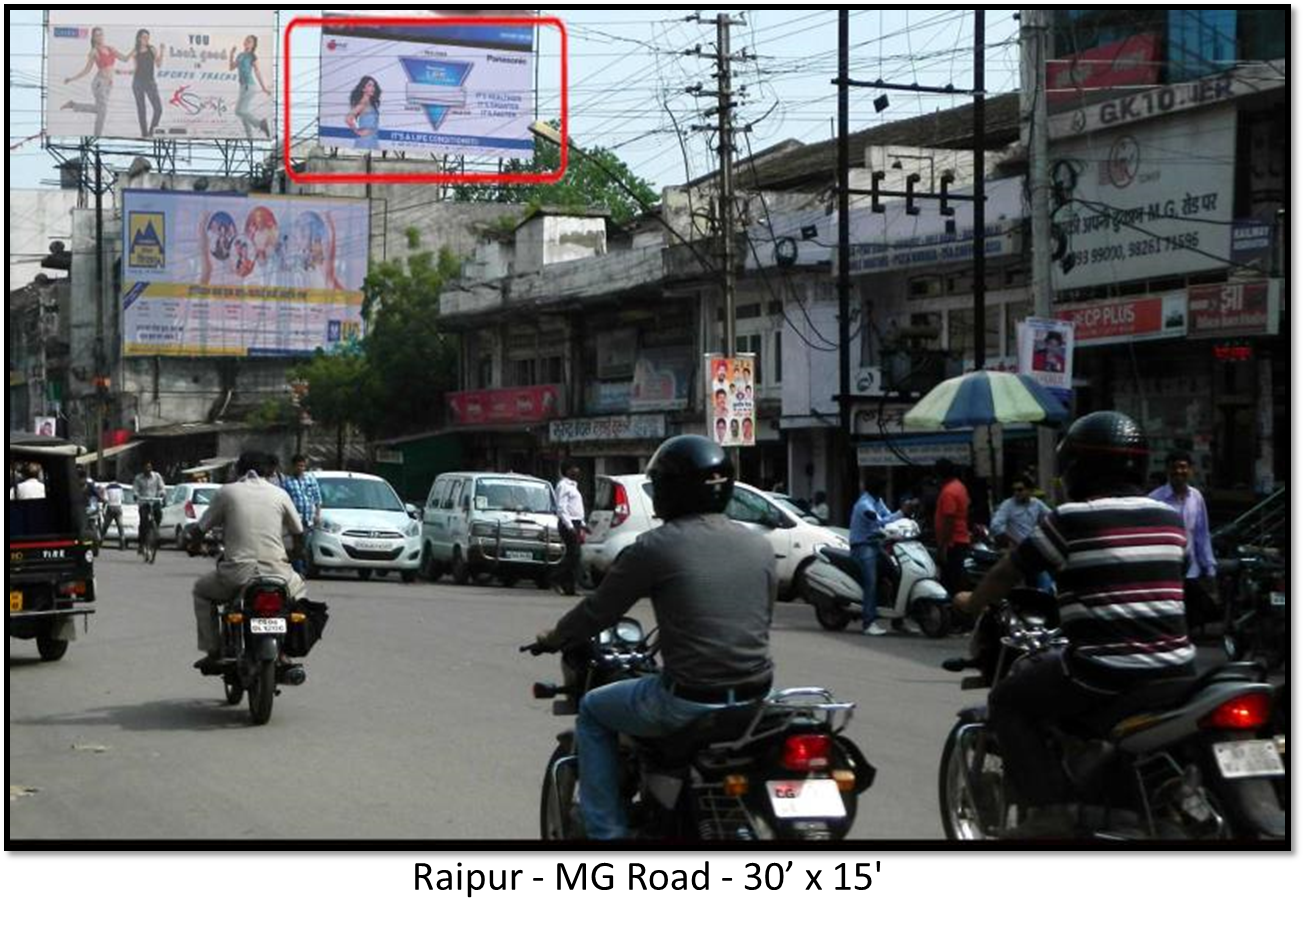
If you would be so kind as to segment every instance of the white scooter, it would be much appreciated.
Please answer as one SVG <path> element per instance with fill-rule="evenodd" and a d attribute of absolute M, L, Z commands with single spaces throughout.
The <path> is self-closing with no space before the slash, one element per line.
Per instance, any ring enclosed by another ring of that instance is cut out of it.
<path fill-rule="evenodd" d="M 937 579 L 938 571 L 933 559 L 919 538 L 921 529 L 913 519 L 902 518 L 885 525 L 881 554 L 878 559 L 877 617 L 897 623 L 907 618 L 913 619 L 927 636 L 937 638 L 947 636 L 951 626 L 950 597 Z M 862 610 L 862 591 L 860 565 L 851 552 L 831 547 L 817 549 L 816 559 L 803 572 L 802 597 L 815 608 L 820 625 L 830 631 L 842 631 Z"/>

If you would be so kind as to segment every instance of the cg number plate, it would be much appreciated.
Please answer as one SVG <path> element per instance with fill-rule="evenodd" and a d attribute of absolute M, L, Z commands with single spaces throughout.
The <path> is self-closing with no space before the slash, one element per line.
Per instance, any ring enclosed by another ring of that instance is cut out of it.
<path fill-rule="evenodd" d="M 287 632 L 287 622 L 285 618 L 254 618 L 250 620 L 250 631 L 254 634 L 283 634 Z"/>

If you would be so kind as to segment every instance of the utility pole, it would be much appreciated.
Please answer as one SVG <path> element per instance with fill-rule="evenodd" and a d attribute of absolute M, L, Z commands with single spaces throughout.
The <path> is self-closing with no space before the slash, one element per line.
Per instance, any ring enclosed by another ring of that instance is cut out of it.
<path fill-rule="evenodd" d="M 1052 274 L 1052 232 L 1050 203 L 1049 126 L 1045 85 L 1049 35 L 1049 11 L 1040 9 L 1022 9 L 1020 15 L 1022 121 L 1028 127 L 1029 173 L 1029 189 L 1031 205 L 1032 265 L 1031 270 L 1034 316 L 1041 318 L 1050 318 L 1053 301 Z M 1056 474 L 1055 435 L 1050 429 L 1041 427 L 1037 429 L 1038 465 L 1038 481 L 1043 489 L 1051 494 Z"/>
<path fill-rule="evenodd" d="M 834 445 L 835 458 L 841 462 L 841 491 L 834 496 L 844 511 L 849 509 L 856 492 L 859 474 L 857 453 L 851 433 L 852 417 L 850 369 L 850 306 L 851 298 L 850 261 L 850 175 L 849 102 L 850 81 L 849 60 L 849 11 L 842 7 L 838 17 L 838 182 L 838 294 L 839 430 Z M 861 323 L 868 326 L 869 321 L 866 317 Z"/>
<path fill-rule="evenodd" d="M 727 358 L 734 358 L 736 350 L 736 315 L 735 296 L 736 292 L 734 242 L 733 114 L 732 67 L 730 44 L 730 29 L 734 22 L 727 13 L 717 14 L 717 65 L 718 99 L 717 106 L 720 170 L 719 205 L 722 246 L 722 293 L 724 353 Z"/>
<path fill-rule="evenodd" d="M 104 479 L 104 454 L 105 406 L 107 399 L 107 357 L 105 343 L 105 320 L 103 254 L 103 184 L 100 148 L 97 139 L 95 151 L 95 280 L 96 334 L 94 353 L 97 420 L 97 437 L 96 478 Z"/>
<path fill-rule="evenodd" d="M 974 25 L 973 152 L 974 165 L 973 214 L 973 274 L 975 371 L 984 370 L 986 361 L 986 306 L 985 175 L 985 12 L 983 8 L 976 8 Z M 992 472 L 993 483 L 997 475 Z"/>

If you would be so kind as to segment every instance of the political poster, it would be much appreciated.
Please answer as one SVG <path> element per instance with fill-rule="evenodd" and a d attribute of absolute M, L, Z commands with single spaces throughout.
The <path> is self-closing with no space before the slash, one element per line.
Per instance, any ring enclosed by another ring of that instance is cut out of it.
<path fill-rule="evenodd" d="M 125 356 L 259 356 L 290 357 L 337 349 L 362 336 L 361 303 L 369 249 L 369 213 L 366 201 L 302 196 L 258 196 L 141 190 L 123 192 L 122 323 Z"/>
<path fill-rule="evenodd" d="M 705 375 L 707 384 L 707 434 L 724 447 L 751 447 L 756 445 L 755 354 L 740 354 L 730 359 L 719 354 L 707 354 Z"/>
<path fill-rule="evenodd" d="M 1074 334 L 1073 323 L 1061 320 L 1030 317 L 1017 325 L 1018 341 L 1019 373 L 1030 376 L 1064 402 L 1071 399 Z"/>

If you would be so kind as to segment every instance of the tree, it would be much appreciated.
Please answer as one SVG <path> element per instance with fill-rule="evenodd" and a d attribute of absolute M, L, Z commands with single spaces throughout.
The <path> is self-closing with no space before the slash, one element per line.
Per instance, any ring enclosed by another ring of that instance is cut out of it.
<path fill-rule="evenodd" d="M 361 350 L 353 349 L 328 354 L 319 350 L 310 362 L 294 368 L 290 378 L 304 381 L 308 387 L 301 403 L 316 422 L 336 430 L 337 440 L 337 468 L 344 465 L 344 437 L 348 427 L 355 427 L 367 434 L 374 433 L 375 415 L 374 397 L 376 390 L 371 368 L 367 358 Z"/>
<path fill-rule="evenodd" d="M 637 216 L 660 199 L 648 182 L 639 177 L 614 153 L 602 148 L 591 148 L 580 154 L 571 150 L 566 176 L 559 183 L 547 185 L 506 184 L 495 186 L 465 185 L 457 187 L 456 200 L 463 202 L 494 202 L 527 204 L 531 212 L 544 205 L 580 210 L 596 207 L 605 208 L 616 222 L 624 223 Z M 504 169 L 511 172 L 544 173 L 554 171 L 560 166 L 560 148 L 551 142 L 538 139 L 535 144 L 535 154 L 532 161 L 511 160 Z"/>

